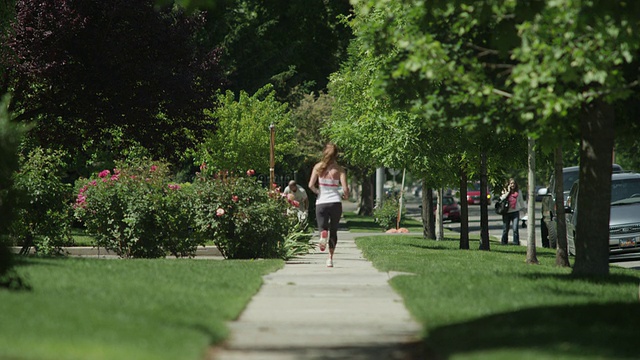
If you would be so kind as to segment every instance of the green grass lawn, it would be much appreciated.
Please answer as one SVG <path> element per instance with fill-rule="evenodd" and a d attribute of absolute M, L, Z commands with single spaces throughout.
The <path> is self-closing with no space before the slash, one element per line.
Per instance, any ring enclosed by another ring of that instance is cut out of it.
<path fill-rule="evenodd" d="M 284 266 L 281 260 L 257 260 L 253 261 L 168 259 L 140 260 L 86 259 L 71 258 L 49 259 L 28 258 L 20 261 L 17 270 L 31 287 L 32 291 L 9 291 L 0 288 L 0 359 L 202 359 L 209 346 L 220 342 L 229 334 L 225 322 L 237 317 L 262 284 L 261 276 Z"/>
<path fill-rule="evenodd" d="M 78 228 L 74 228 L 71 230 L 71 234 L 73 241 L 72 246 L 94 246 L 96 245 L 94 237 L 86 233 L 85 229 Z M 205 243 L 205 245 L 210 246 L 216 245 L 212 242 L 214 241 L 210 240 Z"/>
<path fill-rule="evenodd" d="M 458 240 L 432 241 L 415 236 L 377 236 L 357 239 L 357 244 L 378 269 L 385 271 L 400 271 L 416 274 L 393 277 L 391 284 L 405 300 L 405 304 L 416 320 L 424 325 L 424 342 L 426 349 L 442 359 L 630 359 L 639 357 L 638 332 L 640 325 L 640 305 L 638 299 L 640 271 L 611 266 L 611 275 L 605 278 L 576 278 L 570 275 L 572 269 L 555 267 L 555 253 L 548 249 L 537 249 L 541 265 L 525 265 L 526 247 L 502 246 L 492 242 L 491 251 L 478 251 L 478 240 L 471 242 L 471 250 L 460 250 Z"/>
<path fill-rule="evenodd" d="M 384 233 L 384 229 L 377 224 L 371 216 L 362 216 L 349 212 L 344 212 L 343 215 L 348 227 L 351 232 L 371 232 Z M 423 231 L 422 222 L 409 218 L 405 218 L 399 226 L 407 228 L 411 232 L 422 233 Z"/>
<path fill-rule="evenodd" d="M 81 228 L 72 228 L 71 230 L 71 234 L 73 242 L 72 246 L 95 246 L 95 240 L 91 235 L 87 234 L 85 230 Z"/>

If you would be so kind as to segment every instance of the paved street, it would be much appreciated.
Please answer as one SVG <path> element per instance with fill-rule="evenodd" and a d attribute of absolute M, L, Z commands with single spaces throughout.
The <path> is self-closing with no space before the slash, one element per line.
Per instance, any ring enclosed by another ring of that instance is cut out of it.
<path fill-rule="evenodd" d="M 493 211 L 493 203 L 491 203 L 488 214 L 489 216 L 489 234 L 499 239 L 502 234 L 502 218 Z M 471 234 L 480 234 L 480 205 L 469 205 L 469 228 Z M 414 198 L 410 196 L 406 203 L 407 213 L 409 217 L 420 219 L 420 199 Z M 538 201 L 536 204 L 535 227 L 535 232 L 536 246 L 542 247 L 539 222 L 541 217 L 541 205 Z M 619 261 L 610 263 L 613 265 L 640 270 L 640 259 L 632 261 Z M 528 231 L 532 228 L 529 222 L 527 228 L 519 227 L 520 241 L 523 247 L 527 245 Z M 458 232 L 460 231 L 460 223 L 445 222 L 444 227 L 447 229 Z M 512 230 L 509 233 L 509 241 L 512 242 Z"/>
<path fill-rule="evenodd" d="M 493 203 L 491 203 L 488 213 L 489 219 L 489 235 L 500 239 L 502 233 L 502 217 L 493 211 Z M 471 234 L 480 234 L 480 205 L 469 205 L 469 230 Z M 416 198 L 409 198 L 406 203 L 407 213 L 409 217 L 420 219 L 420 200 Z M 527 243 L 529 226 L 524 229 L 521 225 L 519 231 L 521 244 L 526 247 Z M 447 222 L 443 225 L 447 229 L 458 232 L 460 231 L 460 223 Z M 535 227 L 536 235 L 536 245 L 542 247 L 539 225 Z M 540 214 L 540 203 L 536 203 L 536 223 L 539 224 Z M 512 230 L 509 234 L 510 243 L 512 240 Z"/>

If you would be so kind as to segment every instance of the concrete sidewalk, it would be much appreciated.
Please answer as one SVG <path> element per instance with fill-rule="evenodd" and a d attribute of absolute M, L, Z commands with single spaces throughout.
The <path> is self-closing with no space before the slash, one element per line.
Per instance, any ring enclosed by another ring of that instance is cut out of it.
<path fill-rule="evenodd" d="M 264 277 L 264 284 L 248 305 L 237 321 L 230 323 L 231 336 L 223 346 L 212 351 L 209 358 L 222 360 L 253 359 L 421 359 L 419 336 L 422 328 L 411 317 L 405 307 L 402 299 L 388 284 L 389 274 L 376 270 L 355 245 L 355 237 L 368 234 L 354 234 L 347 231 L 339 231 L 339 240 L 334 259 L 334 268 L 327 268 L 325 264 L 328 250 L 322 253 L 318 251 L 288 262 L 283 269 Z"/>

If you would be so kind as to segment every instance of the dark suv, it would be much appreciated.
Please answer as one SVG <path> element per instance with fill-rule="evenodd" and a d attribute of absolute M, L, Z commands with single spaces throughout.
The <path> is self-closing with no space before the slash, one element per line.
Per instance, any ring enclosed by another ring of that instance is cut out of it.
<path fill-rule="evenodd" d="M 610 229 L 609 242 L 610 260 L 640 257 L 640 174 L 634 173 L 613 173 L 611 180 L 611 194 L 610 217 L 609 225 Z M 569 255 L 575 255 L 575 243 L 577 208 L 579 197 L 578 184 L 577 180 L 573 185 L 566 203 L 567 237 Z"/>
<path fill-rule="evenodd" d="M 541 205 L 542 213 L 540 222 L 541 230 L 541 235 L 543 247 L 547 247 L 556 248 L 557 244 L 556 217 L 555 196 L 554 192 L 555 182 L 555 176 L 552 174 L 549 181 L 548 187 L 539 189 L 538 195 L 542 197 Z M 563 203 L 566 207 L 566 202 L 572 185 L 578 180 L 579 174 L 579 166 L 563 167 L 563 189 L 564 199 Z M 617 164 L 613 164 L 612 173 L 618 173 L 623 171 L 622 167 Z"/>

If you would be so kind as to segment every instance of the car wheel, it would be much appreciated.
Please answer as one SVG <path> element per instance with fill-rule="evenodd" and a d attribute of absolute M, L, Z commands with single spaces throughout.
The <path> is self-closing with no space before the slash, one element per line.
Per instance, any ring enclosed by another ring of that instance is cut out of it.
<path fill-rule="evenodd" d="M 547 222 L 548 238 L 549 244 L 552 249 L 556 249 L 557 247 L 557 232 L 556 223 L 554 222 L 549 222 L 548 224 Z"/>
<path fill-rule="evenodd" d="M 572 235 L 573 235 L 572 240 L 573 238 L 572 242 L 569 242 L 568 238 L 567 240 L 567 250 L 569 255 L 571 256 L 575 256 L 575 232 L 573 232 Z"/>
<path fill-rule="evenodd" d="M 542 246 L 546 248 L 550 248 L 549 247 L 548 231 L 546 223 L 544 219 L 540 219 L 541 234 Z"/>

